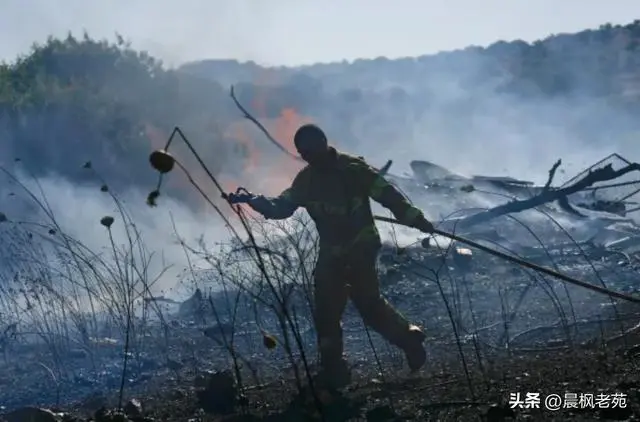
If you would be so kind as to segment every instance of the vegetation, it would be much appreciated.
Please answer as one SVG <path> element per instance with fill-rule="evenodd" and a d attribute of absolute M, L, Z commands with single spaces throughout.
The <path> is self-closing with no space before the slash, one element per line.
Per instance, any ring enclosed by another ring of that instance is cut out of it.
<path fill-rule="evenodd" d="M 460 84 L 469 96 L 483 95 L 489 91 L 524 97 L 556 97 L 576 95 L 590 98 L 605 96 L 622 100 L 628 85 L 623 82 L 638 83 L 637 69 L 640 62 L 640 20 L 627 25 L 604 24 L 598 29 L 585 30 L 578 33 L 553 35 L 530 44 L 523 41 L 499 41 L 487 47 L 470 47 L 460 50 L 417 57 L 391 60 L 384 57 L 326 64 L 317 64 L 300 68 L 275 68 L 263 69 L 251 62 L 245 64 L 216 60 L 208 60 L 186 64 L 181 68 L 186 72 L 223 81 L 228 84 L 241 82 L 252 84 L 265 73 L 265 81 L 281 84 L 273 89 L 274 98 L 306 114 L 314 115 L 314 111 L 342 101 L 367 103 L 392 98 L 400 102 L 409 100 L 416 107 L 428 107 L 430 97 L 438 93 L 429 91 L 442 81 L 442 76 L 448 74 Z M 631 98 L 634 107 L 638 105 L 638 96 Z M 322 90 L 325 94 L 319 99 L 317 93 Z"/>
<path fill-rule="evenodd" d="M 81 164 L 90 160 L 99 172 L 110 181 L 111 187 L 116 189 L 128 186 L 148 186 L 154 182 L 152 171 L 139 163 L 146 161 L 150 150 L 163 144 L 174 125 L 187 125 L 194 138 L 207 145 L 203 150 L 206 158 L 219 157 L 220 151 L 214 147 L 219 141 L 215 135 L 216 119 L 225 119 L 214 104 L 221 99 L 222 88 L 214 82 L 203 80 L 178 72 L 164 69 L 159 61 L 143 52 L 135 52 L 119 37 L 115 43 L 93 40 L 86 34 L 81 40 L 70 35 L 65 39 L 49 39 L 43 45 L 35 45 L 30 53 L 0 67 L 0 133 L 3 138 L 1 156 L 22 158 L 27 171 L 37 177 L 53 173 L 81 184 L 87 179 Z M 217 112 L 214 120 L 211 109 Z"/>

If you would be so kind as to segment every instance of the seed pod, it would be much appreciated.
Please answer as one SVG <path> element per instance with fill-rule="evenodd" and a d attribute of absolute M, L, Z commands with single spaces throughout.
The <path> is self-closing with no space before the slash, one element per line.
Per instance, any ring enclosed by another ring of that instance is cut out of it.
<path fill-rule="evenodd" d="M 263 342 L 264 346 L 268 349 L 274 349 L 277 345 L 277 341 L 275 337 L 274 336 L 267 333 L 263 333 Z"/>
<path fill-rule="evenodd" d="M 100 221 L 100 222 L 104 227 L 108 228 L 112 227 L 111 226 L 114 222 L 114 218 L 110 216 L 104 216 Z"/>
<path fill-rule="evenodd" d="M 150 192 L 147 198 L 147 205 L 151 206 L 149 207 L 153 207 L 157 206 L 157 199 L 160 195 L 160 192 L 157 190 L 153 190 L 155 191 Z"/>
<path fill-rule="evenodd" d="M 175 163 L 175 159 L 165 150 L 156 150 L 151 153 L 149 160 L 153 168 L 159 172 L 164 174 L 170 172 L 173 168 Z"/>

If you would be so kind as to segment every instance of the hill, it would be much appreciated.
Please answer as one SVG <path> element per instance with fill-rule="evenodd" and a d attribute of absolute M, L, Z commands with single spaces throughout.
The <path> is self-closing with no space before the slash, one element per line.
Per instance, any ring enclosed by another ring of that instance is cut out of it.
<path fill-rule="evenodd" d="M 626 25 L 603 25 L 596 29 L 588 29 L 578 33 L 553 35 L 533 43 L 498 41 L 487 47 L 472 46 L 459 50 L 429 55 L 392 60 L 382 57 L 313 65 L 295 68 L 276 67 L 264 69 L 252 62 L 242 63 L 226 60 L 207 60 L 184 64 L 181 69 L 189 73 L 211 78 L 224 84 L 253 83 L 287 85 L 302 90 L 316 88 L 321 85 L 323 89 L 334 94 L 347 90 L 355 90 L 381 92 L 400 89 L 410 92 L 435 86 L 446 73 L 471 95 L 491 90 L 512 95 L 553 97 L 574 95 L 589 96 L 632 96 L 628 85 L 634 85 L 638 78 L 637 68 L 640 63 L 640 19 Z"/>

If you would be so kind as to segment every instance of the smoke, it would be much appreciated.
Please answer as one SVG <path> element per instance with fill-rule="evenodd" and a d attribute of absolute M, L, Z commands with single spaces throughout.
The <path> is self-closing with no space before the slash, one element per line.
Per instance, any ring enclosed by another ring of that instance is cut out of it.
<path fill-rule="evenodd" d="M 109 265 L 117 265 L 116 261 L 126 264 L 127 259 L 123 259 L 123 253 L 130 251 L 129 238 L 134 239 L 135 245 L 130 256 L 138 270 L 145 270 L 149 283 L 157 278 L 151 289 L 153 294 L 180 295 L 184 292 L 174 290 L 183 279 L 184 270 L 191 265 L 198 267 L 203 262 L 190 254 L 188 259 L 181 241 L 192 247 L 199 247 L 199 240 L 204 239 L 211 250 L 203 251 L 213 253 L 217 242 L 228 242 L 230 233 L 219 218 L 215 218 L 209 213 L 196 211 L 169 197 L 159 197 L 159 206 L 152 208 L 145 204 L 148 193 L 134 187 L 117 194 L 116 200 L 109 194 L 92 185 L 85 186 L 74 184 L 63 178 L 53 175 L 36 179 L 32 179 L 22 174 L 16 174 L 24 188 L 5 183 L 0 193 L 9 200 L 3 201 L 2 211 L 11 222 L 30 223 L 25 227 L 32 229 L 32 222 L 56 228 L 56 233 L 51 236 L 54 241 L 62 234 L 82 244 L 79 250 L 87 250 L 98 255 Z M 115 219 L 110 231 L 100 222 L 106 215 Z M 46 211 L 37 209 L 36 201 L 46 207 Z M 138 253 L 138 244 L 145 249 L 143 254 Z M 36 199 L 31 199 L 24 189 L 35 195 Z M 56 266 L 53 258 L 50 265 Z M 58 225 L 61 233 L 57 233 Z"/>
<path fill-rule="evenodd" d="M 600 139 L 592 143 L 584 139 L 584 129 L 572 129 L 577 121 L 587 121 L 594 119 L 613 121 L 602 117 L 608 115 L 613 118 L 617 113 L 613 110 L 595 110 L 576 102 L 572 103 L 560 100 L 529 103 L 525 100 L 517 101 L 496 96 L 487 108 L 474 114 L 467 119 L 460 117 L 463 128 L 456 128 L 453 134 L 447 126 L 433 122 L 416 121 L 414 133 L 423 135 L 409 139 L 407 149 L 403 148 L 398 160 L 405 161 L 409 158 L 422 156 L 464 175 L 482 174 L 496 176 L 509 176 L 539 183 L 545 183 L 550 168 L 559 157 L 563 160 L 559 182 L 563 174 L 571 176 L 608 155 L 615 152 L 632 156 L 638 154 L 638 147 L 629 146 L 623 150 L 618 143 Z M 621 127 L 618 136 L 628 136 L 628 128 Z M 551 122 L 549 116 L 556 120 Z"/>
<path fill-rule="evenodd" d="M 554 184 L 560 183 L 614 151 L 637 162 L 640 148 L 634 133 L 640 133 L 637 111 L 615 105 L 615 87 L 600 96 L 592 94 L 609 81 L 596 70 L 592 58 L 603 57 L 597 46 L 579 44 L 584 51 L 535 63 L 520 63 L 517 48 L 504 56 L 469 51 L 390 61 L 383 58 L 288 69 L 259 69 L 253 64 L 214 68 L 201 73 L 224 84 L 249 80 L 256 84 L 285 83 L 284 90 L 258 89 L 247 105 L 274 137 L 291 152 L 294 131 L 303 123 L 318 123 L 338 148 L 363 157 L 376 168 L 393 159 L 391 174 L 410 172 L 410 160 L 428 160 L 463 175 L 509 176 L 543 184 L 554 161 L 563 159 Z M 557 2 L 455 1 L 448 3 L 413 1 L 387 8 L 355 0 L 331 6 L 331 2 L 183 0 L 177 3 L 142 0 L 95 2 L 75 0 L 5 0 L 0 18 L 0 60 L 27 53 L 32 42 L 87 30 L 91 37 L 112 39 L 117 30 L 137 49 L 145 49 L 174 68 L 186 61 L 213 58 L 230 58 L 282 65 L 381 56 L 412 56 L 497 40 L 521 38 L 531 41 L 554 32 L 592 27 L 608 21 L 617 22 L 639 14 L 639 2 Z M 123 111 L 105 107 L 90 111 L 97 116 L 125 113 L 134 121 L 143 108 L 159 110 L 148 126 L 164 123 L 162 128 L 151 127 L 140 145 L 125 145 L 135 185 L 126 186 L 125 177 L 108 187 L 122 202 L 150 257 L 147 279 L 159 278 L 150 292 L 179 300 L 191 294 L 188 267 L 210 268 L 210 264 L 186 252 L 180 241 L 197 248 L 203 238 L 207 253 L 230 241 L 230 231 L 177 168 L 164 177 L 164 190 L 181 193 L 185 203 L 162 192 L 156 208 L 146 205 L 147 194 L 155 187 L 144 149 L 163 148 L 170 127 L 179 124 L 228 191 L 243 186 L 256 193 L 277 195 L 289 185 L 302 165 L 271 145 L 253 124 L 242 117 L 219 86 L 200 89 L 199 80 L 185 78 L 184 96 L 164 101 L 162 88 Z M 0 115 L 1 129 L 23 126 L 23 138 L 5 143 L 19 150 L 20 141 L 42 140 L 42 148 L 0 152 L 41 167 L 68 165 L 76 181 L 43 171 L 36 180 L 18 170 L 17 177 L 49 208 L 62 231 L 113 265 L 113 246 L 126 249 L 128 242 L 123 215 L 111 196 L 82 172 L 80 164 L 90 159 L 107 185 L 123 172 L 124 165 L 104 159 L 118 130 L 92 140 L 82 134 L 101 134 L 82 130 L 64 112 L 39 126 L 40 116 L 27 116 L 17 125 Z M 0 215 L 9 219 L 0 225 L 0 264 L 13 258 L 7 227 L 18 221 L 49 221 L 23 190 L 0 177 Z M 457 208 L 489 208 L 505 201 L 503 197 L 475 192 L 463 194 L 459 203 L 444 195 L 420 195 L 409 192 L 409 196 L 431 221 L 438 221 Z M 12 266 L 0 267 L 0 330 L 7 322 L 53 318 L 27 308 L 27 296 L 5 294 L 8 285 L 40 288 L 40 280 L 13 284 Z M 534 91 L 515 94 L 508 88 L 518 82 L 505 62 L 514 61 L 528 69 L 533 78 L 545 72 L 570 75 L 572 95 L 550 95 Z M 185 147 L 176 140 L 171 150 L 190 171 L 201 188 L 215 200 L 218 192 Z M 405 248 L 417 244 L 424 235 L 413 229 L 384 223 L 377 225 L 383 239 Z M 604 234 L 600 242 L 615 240 L 600 226 L 559 217 L 558 221 L 579 242 Z M 530 233 L 504 217 L 495 224 L 496 231 L 517 245 L 540 246 Z M 541 233 L 554 226 L 543 214 L 519 215 L 546 243 L 555 240 Z M 241 148 L 248 156 L 244 166 L 228 154 L 206 146 L 223 144 L 230 151 Z M 119 94 L 139 95 L 133 81 L 121 80 Z M 63 235 L 38 228 L 49 246 Z M 430 243 L 443 251 L 451 246 L 449 239 L 437 238 Z M 483 294 L 482 304 L 495 310 L 504 306 Z M 91 309 L 82 301 L 70 297 L 70 308 Z M 100 221 L 105 215 L 115 218 L 110 232 Z M 374 213 L 390 217 L 389 212 L 374 203 Z M 61 266 L 52 252 L 46 265 Z M 209 278 L 201 283 L 215 288 L 216 279 Z M 50 309 L 55 313 L 60 305 L 52 297 Z M 587 293 L 579 292 L 571 298 L 578 303 Z M 12 133 L 0 130 L 0 144 Z M 563 64 L 561 68 L 545 68 L 552 62 Z M 266 243 L 278 243 L 265 232 Z M 66 389 L 76 394 L 86 390 L 75 388 Z M 294 78 L 305 72 L 310 78 Z M 42 259 L 34 253 L 25 258 Z"/>
<path fill-rule="evenodd" d="M 399 112 L 380 98 L 378 103 L 354 111 L 357 143 L 343 147 L 354 149 L 377 165 L 381 165 L 389 159 L 395 160 L 391 172 L 397 174 L 410 171 L 408 164 L 411 160 L 421 159 L 433 162 L 462 175 L 508 176 L 538 183 L 545 183 L 550 168 L 558 158 L 563 160 L 555 182 L 561 182 L 612 153 L 618 153 L 633 160 L 640 151 L 640 144 L 630 141 L 637 137 L 638 126 L 631 113 L 605 104 L 597 104 L 598 100 L 579 94 L 590 91 L 590 86 L 578 86 L 576 98 L 557 98 L 537 99 L 517 98 L 500 93 L 483 91 L 481 98 L 458 99 L 449 89 L 439 87 L 459 83 L 459 75 L 453 72 L 438 75 L 438 84 L 430 85 L 428 93 L 411 86 L 404 87 L 408 104 Z M 483 62 L 474 63 L 466 61 L 465 74 L 472 73 L 475 65 L 479 76 L 483 71 Z M 398 78 L 391 74 L 381 76 L 380 84 L 398 84 Z M 427 96 L 429 107 L 421 113 L 415 113 Z M 331 133 L 339 146 L 343 134 Z M 468 90 L 469 97 L 474 94 L 475 87 Z M 324 120 L 330 121 L 328 114 Z"/>

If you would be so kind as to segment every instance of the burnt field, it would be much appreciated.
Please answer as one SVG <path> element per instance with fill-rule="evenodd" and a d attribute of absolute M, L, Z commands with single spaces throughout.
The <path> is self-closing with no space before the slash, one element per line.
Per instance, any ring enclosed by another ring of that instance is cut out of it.
<path fill-rule="evenodd" d="M 380 257 L 387 264 L 382 271 L 385 295 L 410 318 L 424 325 L 428 333 L 429 364 L 416 376 L 406 377 L 402 356 L 366 329 L 350 306 L 344 318 L 346 349 L 357 380 L 338 407 L 346 415 L 362 415 L 374 408 L 392 410 L 400 416 L 444 420 L 480 416 L 497 404 L 505 404 L 510 392 L 621 392 L 629 394 L 629 411 L 637 411 L 634 394 L 639 385 L 636 353 L 639 336 L 629 330 L 636 326 L 640 315 L 635 304 L 613 304 L 608 298 L 554 282 L 541 280 L 517 268 L 510 268 L 497 259 L 474 255 L 471 268 L 459 268 L 461 261 L 450 260 L 441 281 L 424 281 L 421 271 L 440 255 L 417 249 L 404 251 L 400 256 L 391 248 Z M 293 362 L 298 366 L 299 376 L 304 380 L 304 367 L 297 345 L 287 354 L 275 313 L 266 307 L 256 310 L 252 300 L 236 299 L 235 292 L 230 291 L 197 301 L 197 294 L 177 313 L 166 312 L 164 321 L 136 320 L 137 337 L 129 352 L 125 382 L 124 398 L 138 398 L 157 420 L 188 420 L 185 415 L 196 417 L 203 408 L 212 413 L 201 420 L 217 420 L 216 412 L 224 412 L 225 402 L 217 404 L 216 393 L 205 394 L 209 377 L 215 379 L 214 373 L 233 369 L 230 348 L 236 353 L 251 414 L 278 413 L 289 406 L 289 400 L 297 394 Z M 79 414 L 92 414 L 103 406 L 117 407 L 124 365 L 123 352 L 125 339 L 114 330 L 111 336 L 91 339 L 88 345 L 56 346 L 55 355 L 50 345 L 15 340 L 6 346 L 2 369 L 2 403 L 8 411 L 27 405 L 73 409 Z M 312 367 L 314 358 L 314 332 L 308 319 L 301 315 L 296 321 L 302 347 Z M 618 266 L 618 281 L 608 285 L 630 290 L 624 280 L 633 280 L 635 268 L 606 260 L 598 261 L 596 270 L 604 271 L 608 265 Z M 562 264 L 576 276 L 588 272 L 576 253 Z M 264 331 L 278 338 L 278 346 L 270 351 L 263 344 Z M 304 299 L 291 297 L 290 306 L 304 310 Z M 289 410 L 291 420 L 299 420 L 303 406 Z M 542 415 L 568 417 L 568 410 Z M 228 311 L 229 305 L 235 306 L 236 322 L 231 321 L 233 313 Z M 256 314 L 262 314 L 260 330 L 254 320 Z M 589 419 L 598 413 L 582 414 L 573 415 Z M 219 323 L 212 313 L 212 302 L 220 319 Z M 222 388 L 216 380 L 213 389 Z"/>
<path fill-rule="evenodd" d="M 603 162 L 576 179 L 554 188 L 491 178 L 462 179 L 432 174 L 426 179 L 393 179 L 419 205 L 442 218 L 439 227 L 474 241 L 478 248 L 438 236 L 427 243 L 410 231 L 380 222 L 385 243 L 378 264 L 383 294 L 410 319 L 426 328 L 429 362 L 419 374 L 408 377 L 402 355 L 365 327 L 350 304 L 344 318 L 346 352 L 354 374 L 354 383 L 340 395 L 329 396 L 308 386 L 307 372 L 313 372 L 316 359 L 309 290 L 316 252 L 315 233 L 302 216 L 287 223 L 266 223 L 239 213 L 253 237 L 242 236 L 213 249 L 202 242 L 193 244 L 177 236 L 185 254 L 193 259 L 178 281 L 189 296 L 187 300 L 166 296 L 153 287 L 157 276 L 150 271 L 150 254 L 123 206 L 118 215 L 98 217 L 109 241 L 106 251 L 95 252 L 65 233 L 52 215 L 35 224 L 2 214 L 3 272 L 0 295 L 0 405 L 8 421 L 23 420 L 30 411 L 45 421 L 60 419 L 192 421 L 243 420 L 504 420 L 507 416 L 523 420 L 625 420 L 640 417 L 638 361 L 640 337 L 638 233 L 632 210 L 637 180 L 616 180 L 622 170 L 636 171 L 633 162 Z M 509 394 L 514 392 L 550 394 L 626 394 L 625 408 L 562 409 L 556 412 L 508 407 Z M 486 248 L 565 274 L 569 283 L 488 252 Z M 603 184 L 626 183 L 624 193 Z M 599 287 L 599 293 L 570 281 Z M 127 417 L 105 410 L 123 408 Z M 495 202 L 496 193 L 512 199 Z M 117 226 L 123 228 L 123 237 L 114 235 Z M 119 197 L 104 189 L 117 205 Z M 612 177 L 593 180 L 593 173 Z"/>

